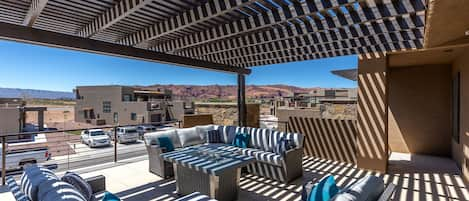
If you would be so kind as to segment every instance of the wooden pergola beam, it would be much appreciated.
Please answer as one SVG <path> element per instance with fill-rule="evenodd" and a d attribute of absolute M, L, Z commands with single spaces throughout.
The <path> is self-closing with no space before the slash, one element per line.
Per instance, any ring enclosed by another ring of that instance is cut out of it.
<path fill-rule="evenodd" d="M 113 7 L 104 12 L 103 14 L 97 17 L 90 23 L 81 28 L 78 32 L 77 35 L 88 38 L 108 28 L 140 9 L 151 3 L 154 0 L 122 0 Z"/>
<path fill-rule="evenodd" d="M 23 25 L 25 26 L 32 27 L 36 20 L 39 16 L 42 11 L 45 7 L 48 1 L 49 0 L 32 0 L 30 7 L 23 21 Z"/>
<path fill-rule="evenodd" d="M 160 38 L 177 33 L 198 24 L 224 15 L 232 12 L 242 7 L 243 6 L 253 4 L 256 0 L 245 0 L 247 1 L 235 0 L 236 5 L 231 5 L 229 1 L 212 1 L 181 13 L 165 21 L 157 23 L 135 33 L 129 35 L 117 42 L 122 44 L 140 47 L 144 47 L 144 43 Z M 212 3 L 216 11 L 212 13 L 211 5 Z M 222 3 L 225 6 L 221 6 Z"/>
<path fill-rule="evenodd" d="M 240 74 L 250 74 L 251 70 L 244 68 L 222 64 L 185 57 L 147 50 L 111 43 L 85 38 L 32 28 L 0 22 L 0 39 L 22 42 L 60 48 L 82 51 L 106 55 L 142 60 L 154 62 L 170 64 L 195 68 Z"/>

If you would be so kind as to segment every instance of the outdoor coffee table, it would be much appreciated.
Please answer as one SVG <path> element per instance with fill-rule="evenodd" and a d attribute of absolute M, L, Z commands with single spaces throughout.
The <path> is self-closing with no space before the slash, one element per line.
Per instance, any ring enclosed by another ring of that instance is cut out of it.
<path fill-rule="evenodd" d="M 239 184 L 241 168 L 255 161 L 254 157 L 242 155 L 238 151 L 234 151 L 232 146 L 217 144 L 208 144 L 204 145 L 186 148 L 167 153 L 161 154 L 162 158 L 167 161 L 172 162 L 174 168 L 176 183 L 176 190 L 178 194 L 185 195 L 195 192 L 199 192 L 221 201 L 229 201 L 238 199 Z"/>

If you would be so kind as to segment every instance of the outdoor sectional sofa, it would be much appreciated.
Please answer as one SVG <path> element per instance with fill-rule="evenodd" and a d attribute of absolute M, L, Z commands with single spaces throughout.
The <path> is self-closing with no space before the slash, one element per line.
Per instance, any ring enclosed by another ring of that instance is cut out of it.
<path fill-rule="evenodd" d="M 217 130 L 221 137 L 222 144 L 231 144 L 237 133 L 248 133 L 250 137 L 248 148 L 243 148 L 233 147 L 233 149 L 240 149 L 240 153 L 254 157 L 257 161 L 247 167 L 246 171 L 252 174 L 287 183 L 303 175 L 302 163 L 303 153 L 303 145 L 304 135 L 297 133 L 287 133 L 268 129 L 230 126 L 205 125 L 207 126 L 201 126 L 148 133 L 144 135 L 146 147 L 149 155 L 149 171 L 164 178 L 174 177 L 172 164 L 163 160 L 160 154 L 166 150 L 158 145 L 158 138 L 162 136 L 166 136 L 170 138 L 176 149 L 203 144 L 207 143 L 207 133 L 211 130 Z M 279 141 L 283 137 L 290 140 L 295 146 L 287 151 L 283 155 L 277 154 L 273 151 Z"/>

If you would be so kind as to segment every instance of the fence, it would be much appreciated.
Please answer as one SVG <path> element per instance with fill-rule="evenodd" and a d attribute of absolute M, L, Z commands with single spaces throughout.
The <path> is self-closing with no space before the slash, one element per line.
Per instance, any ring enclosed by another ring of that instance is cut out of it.
<path fill-rule="evenodd" d="M 116 162 L 120 160 L 141 156 L 146 156 L 146 151 L 145 147 L 140 139 L 135 143 L 123 144 L 118 145 L 117 128 L 127 126 L 139 126 L 137 125 L 115 125 L 113 126 L 101 126 L 76 129 L 51 130 L 36 132 L 10 133 L 1 133 L 0 137 L 2 145 L 1 166 L 2 185 L 5 185 L 6 175 L 22 174 L 21 164 L 18 164 L 18 169 L 13 170 L 7 169 L 7 161 L 11 164 L 13 159 L 8 158 L 8 154 L 14 154 L 23 153 L 32 154 L 39 147 L 47 147 L 47 149 L 40 149 L 41 151 L 53 154 L 51 160 L 39 163 L 42 165 L 56 168 L 58 172 L 77 168 L 103 164 L 109 162 Z M 111 145 L 107 147 L 90 148 L 81 141 L 80 136 L 81 131 L 88 129 L 102 129 L 106 131 L 114 131 L 111 134 Z M 181 127 L 181 121 L 172 121 L 171 122 L 157 123 L 152 125 L 159 125 Z M 34 136 L 34 143 L 29 143 L 24 140 L 11 140 L 11 138 L 17 138 L 20 136 Z M 25 161 L 34 163 L 40 161 Z M 17 150 L 24 150 L 22 153 Z"/>

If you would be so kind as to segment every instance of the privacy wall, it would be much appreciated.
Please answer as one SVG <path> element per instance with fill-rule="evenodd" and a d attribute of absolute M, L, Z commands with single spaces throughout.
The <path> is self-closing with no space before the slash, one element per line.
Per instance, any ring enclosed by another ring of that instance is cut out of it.
<path fill-rule="evenodd" d="M 289 119 L 289 128 L 290 132 L 297 132 L 305 135 L 304 146 L 304 151 L 305 155 L 355 164 L 357 163 L 356 155 L 356 137 L 357 131 L 356 124 L 356 120 L 331 119 L 313 118 L 306 117 L 290 116 Z"/>

